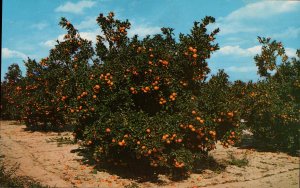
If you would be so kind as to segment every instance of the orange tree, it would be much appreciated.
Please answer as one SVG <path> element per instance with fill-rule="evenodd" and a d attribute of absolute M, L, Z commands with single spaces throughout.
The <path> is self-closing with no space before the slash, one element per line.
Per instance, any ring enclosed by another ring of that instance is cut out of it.
<path fill-rule="evenodd" d="M 211 118 L 213 122 L 219 124 L 216 127 L 217 135 L 217 139 L 221 139 L 224 147 L 228 147 L 228 145 L 233 145 L 237 141 L 238 137 L 239 127 L 240 123 L 239 121 L 242 110 L 240 104 L 242 97 L 237 89 L 241 87 L 236 87 L 238 82 L 242 86 L 242 81 L 237 81 L 233 85 L 228 79 L 228 75 L 222 70 L 215 75 L 212 75 L 211 79 L 203 85 L 201 89 L 198 90 L 199 94 L 197 94 L 199 103 L 197 108 Z"/>
<path fill-rule="evenodd" d="M 148 36 L 142 40 L 137 36 L 127 37 L 127 32 L 131 24 L 127 21 L 121 21 L 115 18 L 112 12 L 106 17 L 100 14 L 97 21 L 102 30 L 103 35 L 98 36 L 92 65 L 88 71 L 77 75 L 76 97 L 71 99 L 72 106 L 68 111 L 72 113 L 77 122 L 75 133 L 76 138 L 84 140 L 84 145 L 91 149 L 96 160 L 105 161 L 126 165 L 129 161 L 144 162 L 154 168 L 162 167 L 180 171 L 190 171 L 197 160 L 207 155 L 209 151 L 215 148 L 216 141 L 221 140 L 227 146 L 234 143 L 236 136 L 234 130 L 239 124 L 238 117 L 239 113 L 230 101 L 233 97 L 226 93 L 230 91 L 226 74 L 222 72 L 207 81 L 207 75 L 210 71 L 207 60 L 214 51 L 218 50 L 218 44 L 214 43 L 215 36 L 219 30 L 217 29 L 208 34 L 206 28 L 208 24 L 214 22 L 214 18 L 206 17 L 200 22 L 195 22 L 190 34 L 186 35 L 180 33 L 178 43 L 173 37 L 173 29 L 167 28 L 162 28 L 162 34 L 158 34 L 152 37 Z M 68 23 L 64 22 L 63 27 Z"/>
<path fill-rule="evenodd" d="M 88 71 L 88 60 L 93 54 L 93 50 L 91 47 L 91 42 L 85 40 L 81 38 L 77 31 L 66 19 L 62 18 L 60 24 L 64 26 L 68 31 L 64 38 L 64 41 L 60 42 L 58 41 L 54 48 L 50 52 L 49 57 L 43 58 L 39 63 L 34 60 L 29 59 L 25 64 L 27 71 L 26 77 L 24 79 L 26 87 L 23 102 L 25 106 L 23 117 L 27 126 L 36 129 L 46 129 L 58 130 L 64 128 L 73 121 L 72 116 L 69 115 L 69 111 L 72 99 L 76 97 L 76 94 L 82 85 L 88 83 L 83 79 Z"/>
<path fill-rule="evenodd" d="M 259 41 L 262 45 L 262 52 L 254 58 L 258 67 L 258 71 L 263 79 L 255 84 L 249 84 L 248 93 L 245 98 L 245 119 L 247 120 L 247 124 L 253 132 L 255 138 L 264 142 L 266 146 L 272 149 L 294 152 L 299 148 L 299 131 L 300 118 L 299 114 L 300 108 L 300 80 L 300 72 L 299 49 L 297 52 L 297 59 L 296 57 L 289 60 L 285 53 L 285 50 L 281 43 L 276 41 L 271 41 L 270 38 L 259 38 Z M 279 65 L 279 57 L 281 57 L 282 62 Z"/>
<path fill-rule="evenodd" d="M 21 116 L 20 112 L 22 107 L 22 73 L 18 65 L 19 64 L 13 64 L 8 67 L 8 71 L 5 76 L 3 82 L 1 82 L 1 118 L 6 119 L 19 119 L 22 117 Z"/>

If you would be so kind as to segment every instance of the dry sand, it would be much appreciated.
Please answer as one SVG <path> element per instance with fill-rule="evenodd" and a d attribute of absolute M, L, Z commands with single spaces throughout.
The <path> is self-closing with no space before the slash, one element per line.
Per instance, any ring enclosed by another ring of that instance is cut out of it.
<path fill-rule="evenodd" d="M 81 157 L 71 151 L 79 147 L 77 144 L 73 145 L 63 145 L 59 148 L 56 142 L 46 142 L 50 139 L 62 137 L 72 137 L 70 132 L 65 132 L 60 134 L 52 132 L 45 133 L 24 131 L 25 126 L 12 121 L 1 121 L 0 132 L 0 155 L 4 155 L 4 162 L 8 168 L 16 163 L 20 164 L 19 170 L 17 171 L 17 175 L 24 176 L 28 176 L 45 185 L 60 187 L 123 187 L 136 181 L 122 178 L 115 174 L 110 174 L 107 172 L 94 171 L 93 167 L 85 165 L 81 162 Z M 206 170 L 200 174 L 193 174 L 186 180 L 175 182 L 170 180 L 164 176 L 160 175 L 160 184 L 149 182 L 137 183 L 141 187 L 196 187 L 227 188 L 258 187 L 299 188 L 299 158 L 290 156 L 284 153 L 258 152 L 254 150 L 244 149 L 233 147 L 225 149 L 218 145 L 216 150 L 212 151 L 211 155 L 218 161 L 228 160 L 228 151 L 232 152 L 235 157 L 240 158 L 246 154 L 249 161 L 248 165 L 243 167 L 239 167 L 232 165 L 228 165 L 224 171 L 218 173 L 210 170 Z"/>

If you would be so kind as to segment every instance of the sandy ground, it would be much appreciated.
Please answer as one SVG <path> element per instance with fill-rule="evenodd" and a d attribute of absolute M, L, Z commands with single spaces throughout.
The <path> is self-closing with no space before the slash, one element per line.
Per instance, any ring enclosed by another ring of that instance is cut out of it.
<path fill-rule="evenodd" d="M 25 126 L 11 121 L 1 121 L 0 132 L 0 155 L 4 155 L 4 160 L 7 167 L 12 166 L 16 163 L 20 164 L 19 170 L 17 171 L 17 175 L 28 176 L 45 185 L 60 187 L 123 187 L 134 182 L 134 180 L 126 179 L 122 178 L 117 175 L 105 172 L 95 171 L 92 166 L 83 165 L 81 161 L 81 157 L 71 151 L 78 148 L 78 145 L 63 145 L 59 148 L 56 142 L 46 142 L 50 139 L 61 137 L 71 137 L 71 133 L 66 132 L 60 134 L 51 132 L 47 133 L 24 131 Z M 206 170 L 200 174 L 193 174 L 186 180 L 175 182 L 168 179 L 164 176 L 159 175 L 161 182 L 159 185 L 152 182 L 137 183 L 141 187 L 188 187 L 233 188 L 262 187 L 299 188 L 299 158 L 290 156 L 284 153 L 259 152 L 247 149 L 240 149 L 233 147 L 226 149 L 219 146 L 211 154 L 216 160 L 221 161 L 228 159 L 228 151 L 231 151 L 236 158 L 241 158 L 246 154 L 249 161 L 248 165 L 243 167 L 239 167 L 232 165 L 228 165 L 223 172 L 214 172 L 210 170 Z"/>

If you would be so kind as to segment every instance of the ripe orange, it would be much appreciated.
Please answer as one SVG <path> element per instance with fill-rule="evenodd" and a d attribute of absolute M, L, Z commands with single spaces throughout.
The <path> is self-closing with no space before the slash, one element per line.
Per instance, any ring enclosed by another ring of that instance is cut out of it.
<path fill-rule="evenodd" d="M 170 63 L 167 61 L 162 61 L 162 64 L 166 66 Z"/>
<path fill-rule="evenodd" d="M 110 128 L 106 128 L 106 132 L 109 133 L 111 132 Z"/>
<path fill-rule="evenodd" d="M 94 90 L 95 89 L 99 90 L 100 88 L 100 84 L 99 86 L 98 84 L 94 86 Z"/>
<path fill-rule="evenodd" d="M 233 112 L 229 112 L 226 114 L 230 117 L 233 117 L 234 116 Z"/>

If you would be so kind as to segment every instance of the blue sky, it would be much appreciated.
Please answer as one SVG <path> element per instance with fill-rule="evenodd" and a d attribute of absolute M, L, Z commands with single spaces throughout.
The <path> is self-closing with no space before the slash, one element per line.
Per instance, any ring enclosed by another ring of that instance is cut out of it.
<path fill-rule="evenodd" d="M 1 67 L 1 81 L 6 71 L 8 66 L 13 63 L 18 63 L 24 73 L 24 67 L 23 60 L 28 57 L 32 58 L 39 59 L 47 56 L 49 51 L 53 46 L 56 39 L 62 40 L 62 37 L 65 32 L 58 24 L 60 17 L 65 17 L 70 20 L 81 33 L 82 37 L 95 41 L 95 36 L 101 32 L 95 21 L 100 12 L 106 14 L 110 11 L 114 11 L 118 19 L 128 19 L 132 24 L 131 30 L 128 35 L 138 34 L 142 37 L 148 34 L 152 35 L 160 32 L 160 27 L 171 27 L 175 29 L 175 34 L 184 33 L 188 33 L 192 26 L 194 21 L 199 21 L 206 15 L 212 16 L 216 18 L 216 23 L 211 26 L 213 28 L 219 27 L 221 31 L 218 35 L 216 40 L 219 44 L 221 49 L 215 53 L 209 61 L 209 64 L 214 74 L 218 69 L 224 69 L 230 76 L 230 80 L 240 79 L 245 81 L 258 79 L 257 72 L 253 59 L 254 55 L 260 52 L 260 47 L 257 40 L 257 36 L 271 37 L 279 41 L 282 41 L 286 48 L 287 54 L 291 57 L 295 55 L 295 51 L 300 48 L 300 1 L 273 1 L 237 0 L 213 0 L 215 1 L 203 0 L 91 0 L 87 1 L 69 0 L 3 0 Z"/>

